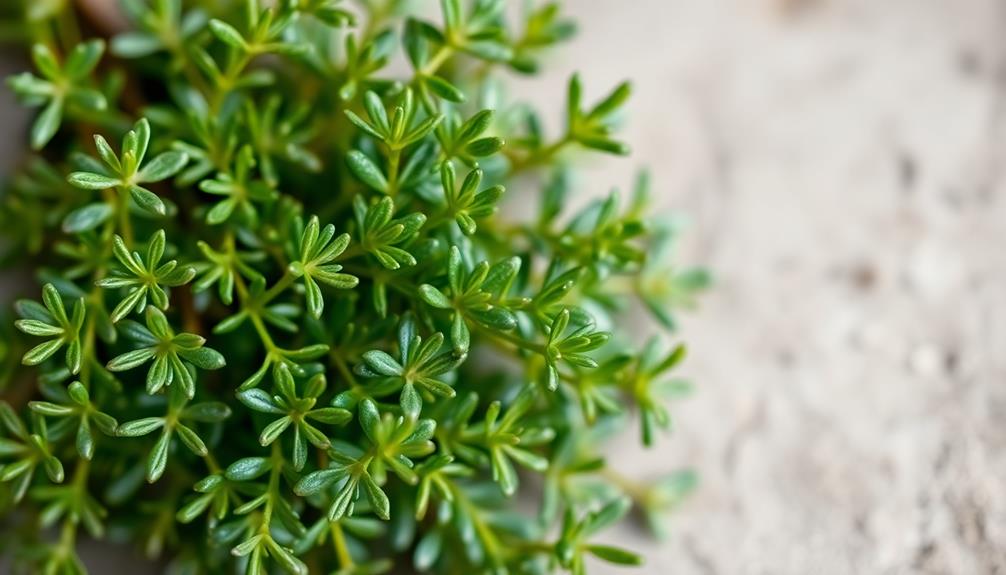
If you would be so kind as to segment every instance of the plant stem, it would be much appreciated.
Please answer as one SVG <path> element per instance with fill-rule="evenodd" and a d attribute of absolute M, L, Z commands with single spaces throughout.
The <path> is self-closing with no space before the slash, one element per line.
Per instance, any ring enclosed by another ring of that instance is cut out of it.
<path fill-rule="evenodd" d="M 330 357 L 340 373 L 347 381 L 352 388 L 358 388 L 359 386 L 346 361 L 334 346 L 330 351 Z"/>
<path fill-rule="evenodd" d="M 488 556 L 497 559 L 501 556 L 501 545 L 495 533 L 482 516 L 479 508 L 469 500 L 464 492 L 453 482 L 448 483 L 455 498 L 456 504 L 464 510 L 469 516 L 477 534 L 482 541 Z"/>
<path fill-rule="evenodd" d="M 388 195 L 394 197 L 397 193 L 399 165 L 401 154 L 401 149 L 397 148 L 393 148 L 389 151 L 388 160 L 389 164 L 388 169 Z"/>
<path fill-rule="evenodd" d="M 129 209 L 130 195 L 128 190 L 124 187 L 118 188 L 116 209 L 119 221 L 119 230 L 122 236 L 124 243 L 129 247 L 133 247 L 133 234 L 131 222 L 129 215 Z"/>
<path fill-rule="evenodd" d="M 218 82 L 217 89 L 212 96 L 210 106 L 213 116 L 217 115 L 225 99 L 233 88 L 234 83 L 252 59 L 253 53 L 250 48 L 242 51 L 238 57 L 231 57 L 229 61 L 228 68 Z"/>
<path fill-rule="evenodd" d="M 259 306 L 263 306 L 269 303 L 273 299 L 293 284 L 296 279 L 296 277 L 288 271 L 286 271 L 279 281 L 274 286 L 265 292 L 261 298 L 257 302 Z"/>
<path fill-rule="evenodd" d="M 270 457 L 272 461 L 272 465 L 267 490 L 268 495 L 266 500 L 260 531 L 263 535 L 270 536 L 270 526 L 274 505 L 275 498 L 279 496 L 278 489 L 278 480 L 283 464 L 283 459 L 280 449 L 280 442 L 273 442 Z"/>
<path fill-rule="evenodd" d="M 645 500 L 646 488 L 639 483 L 631 480 L 619 473 L 609 468 L 604 468 L 599 473 L 603 478 L 623 491 L 627 495 L 636 502 L 640 502 Z"/>
<path fill-rule="evenodd" d="M 542 355 L 546 355 L 546 348 L 544 344 L 527 341 L 509 332 L 495 332 L 482 328 L 478 323 L 473 323 L 479 333 L 486 335 L 491 338 L 511 344 L 521 349 L 532 351 Z"/>
<path fill-rule="evenodd" d="M 344 571 L 351 571 L 355 564 L 349 552 L 342 526 L 337 522 L 330 522 L 330 531 L 332 536 L 333 546 L 341 566 Z"/>
<path fill-rule="evenodd" d="M 535 151 L 520 159 L 514 159 L 511 165 L 510 174 L 511 176 L 527 170 L 547 163 L 555 157 L 564 147 L 574 141 L 571 133 L 567 133 L 564 137 L 551 144 L 544 148 Z"/>
<path fill-rule="evenodd" d="M 453 55 L 454 49 L 450 44 L 443 44 L 417 73 L 417 76 L 433 76 L 439 68 Z"/>

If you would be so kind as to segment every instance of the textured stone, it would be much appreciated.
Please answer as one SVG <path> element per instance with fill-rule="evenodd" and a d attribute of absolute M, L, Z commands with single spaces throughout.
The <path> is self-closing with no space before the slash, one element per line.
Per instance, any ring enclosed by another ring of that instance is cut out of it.
<path fill-rule="evenodd" d="M 571 47 L 558 52 L 550 79 L 528 81 L 517 89 L 546 106 L 557 106 L 553 94 L 569 71 L 580 69 L 590 98 L 625 77 L 635 81 L 625 136 L 635 149 L 632 162 L 604 161 L 584 179 L 584 193 L 602 193 L 613 183 L 626 188 L 637 165 L 650 165 L 661 202 L 693 219 L 685 259 L 709 265 L 719 285 L 683 325 L 692 353 L 684 369 L 697 383 L 697 394 L 675 406 L 676 430 L 649 453 L 635 447 L 634 432 L 610 452 L 615 464 L 653 477 L 689 465 L 703 476 L 700 491 L 670 520 L 671 538 L 658 545 L 630 527 L 611 538 L 651 555 L 645 573 L 806 575 L 1006 573 L 1006 385 L 1006 260 L 1003 255 L 1006 62 L 1006 5 L 990 0 L 796 0 L 785 2 L 762 0 L 636 0 L 632 2 L 570 2 L 582 31 Z"/>

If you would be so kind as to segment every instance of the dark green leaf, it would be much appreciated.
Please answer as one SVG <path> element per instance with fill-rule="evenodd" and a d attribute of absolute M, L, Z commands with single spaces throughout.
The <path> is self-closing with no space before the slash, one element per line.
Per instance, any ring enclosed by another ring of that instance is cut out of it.
<path fill-rule="evenodd" d="M 229 466 L 226 471 L 225 476 L 232 481 L 246 481 L 257 478 L 271 469 L 271 463 L 268 458 L 260 457 L 247 457 L 236 461 Z"/>
<path fill-rule="evenodd" d="M 158 439 L 150 453 L 147 462 L 147 473 L 146 478 L 149 483 L 154 483 L 162 476 L 166 467 L 171 434 L 165 430 Z"/>
<path fill-rule="evenodd" d="M 116 434 L 123 437 L 135 437 L 148 434 L 164 426 L 164 419 L 159 417 L 149 417 L 145 418 L 126 422 L 117 427 Z"/>
<path fill-rule="evenodd" d="M 642 558 L 638 555 L 634 553 L 620 548 L 604 545 L 590 545 L 586 547 L 589 552 L 607 562 L 621 565 L 638 566 L 643 564 Z"/>

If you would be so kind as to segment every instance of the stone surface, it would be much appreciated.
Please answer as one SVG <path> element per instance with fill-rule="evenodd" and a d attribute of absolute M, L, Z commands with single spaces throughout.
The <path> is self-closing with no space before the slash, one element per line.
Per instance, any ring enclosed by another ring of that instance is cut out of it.
<path fill-rule="evenodd" d="M 650 553 L 645 573 L 807 575 L 1006 573 L 1006 387 L 1002 382 L 1006 364 L 1006 259 L 1003 247 L 1006 65 L 1006 5 L 992 0 L 790 0 L 637 0 L 630 2 L 581 1 L 569 3 L 582 31 L 571 47 L 557 53 L 551 80 L 527 83 L 529 96 L 548 106 L 570 70 L 582 70 L 588 97 L 630 77 L 635 89 L 625 136 L 635 149 L 632 162 L 604 161 L 586 180 L 587 193 L 603 193 L 611 183 L 626 187 L 637 164 L 650 165 L 661 202 L 693 219 L 686 260 L 711 266 L 719 283 L 682 330 L 692 352 L 684 370 L 697 382 L 697 394 L 675 406 L 676 430 L 649 453 L 637 448 L 634 434 L 611 452 L 616 465 L 653 476 L 691 465 L 702 475 L 701 489 L 670 521 L 671 537 L 661 545 L 628 528 L 614 539 Z"/>

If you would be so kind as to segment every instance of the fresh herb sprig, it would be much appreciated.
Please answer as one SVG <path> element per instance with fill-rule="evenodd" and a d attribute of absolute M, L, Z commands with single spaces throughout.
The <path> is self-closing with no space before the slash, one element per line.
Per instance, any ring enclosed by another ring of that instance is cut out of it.
<path fill-rule="evenodd" d="M 446 573 L 584 573 L 587 558 L 638 566 L 641 556 L 603 543 L 603 531 L 637 505 L 654 526 L 696 483 L 687 470 L 650 483 L 606 466 L 600 440 L 638 411 L 646 446 L 671 422 L 664 399 L 689 389 L 676 375 L 685 347 L 655 340 L 640 349 L 626 325 L 635 299 L 675 336 L 675 310 L 690 306 L 709 280 L 702 270 L 681 269 L 666 256 L 676 233 L 650 211 L 645 177 L 626 203 L 616 195 L 590 202 L 567 202 L 576 189 L 572 156 L 629 153 L 615 131 L 631 90 L 625 82 L 592 103 L 578 74 L 569 81 L 562 134 L 548 137 L 536 110 L 507 98 L 501 78 L 540 70 L 545 52 L 576 30 L 557 3 L 538 3 L 513 22 L 502 0 L 442 0 L 436 18 L 410 14 L 403 0 L 368 0 L 351 7 L 342 0 L 128 0 L 122 3 L 133 27 L 111 38 L 81 38 L 82 22 L 72 3 L 24 3 L 24 21 L 34 68 L 8 80 L 18 98 L 41 109 L 27 136 L 35 154 L 7 187 L 1 208 L 6 263 L 39 272 L 42 301 L 18 301 L 17 335 L 5 327 L 0 356 L 0 511 L 11 534 L 0 544 L 18 571 L 46 573 L 83 573 L 76 542 L 113 532 L 180 572 L 263 572 L 367 574 L 406 570 Z M 538 199 L 537 215 L 526 220 L 508 217 L 505 204 Z M 513 511 L 519 495 L 540 503 L 537 515 Z M 400 51 L 409 68 L 403 75 L 387 66 Z"/>

